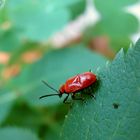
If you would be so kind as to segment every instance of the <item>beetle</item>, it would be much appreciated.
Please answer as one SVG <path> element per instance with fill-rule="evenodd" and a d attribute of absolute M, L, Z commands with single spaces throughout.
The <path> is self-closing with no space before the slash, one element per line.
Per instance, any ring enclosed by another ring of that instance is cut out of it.
<path fill-rule="evenodd" d="M 89 72 L 85 72 L 81 74 L 79 74 L 68 79 L 64 84 L 60 86 L 59 90 L 57 90 L 48 84 L 47 82 L 43 81 L 42 82 L 47 86 L 56 92 L 58 94 L 54 94 L 44 95 L 39 98 L 41 99 L 45 97 L 58 95 L 56 96 L 59 96 L 61 98 L 63 94 L 67 94 L 68 95 L 64 98 L 63 103 L 68 103 L 66 102 L 70 94 L 73 100 L 84 100 L 81 96 L 80 98 L 76 98 L 76 94 L 79 92 L 81 92 L 85 90 L 85 88 L 87 92 L 87 89 L 90 89 L 91 91 L 91 87 L 97 80 L 97 78 L 95 74 L 90 71 Z M 88 94 L 92 97 L 94 97 L 94 95 L 90 93 L 84 92 Z"/>

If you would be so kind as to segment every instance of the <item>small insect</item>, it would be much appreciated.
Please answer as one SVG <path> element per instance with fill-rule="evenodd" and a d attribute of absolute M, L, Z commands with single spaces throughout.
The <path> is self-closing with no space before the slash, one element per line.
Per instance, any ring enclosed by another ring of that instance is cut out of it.
<path fill-rule="evenodd" d="M 90 71 L 88 72 L 87 72 L 80 74 L 77 75 L 68 79 L 62 86 L 60 86 L 59 90 L 57 90 L 48 84 L 47 82 L 43 81 L 42 82 L 47 86 L 56 92 L 57 92 L 57 94 L 53 94 L 45 95 L 41 96 L 40 99 L 46 97 L 50 96 L 54 96 L 56 95 L 60 97 L 61 98 L 63 94 L 67 94 L 67 95 L 63 101 L 63 103 L 68 103 L 66 102 L 70 94 L 73 100 L 85 100 L 81 97 L 78 97 L 77 99 L 76 94 L 81 92 L 85 90 L 88 91 L 90 90 L 87 89 L 90 89 L 92 85 L 96 82 L 97 78 L 95 74 Z M 94 97 L 93 93 L 92 95 L 92 90 L 89 91 L 91 92 L 86 92 L 84 93 L 91 95 L 89 96 Z"/>

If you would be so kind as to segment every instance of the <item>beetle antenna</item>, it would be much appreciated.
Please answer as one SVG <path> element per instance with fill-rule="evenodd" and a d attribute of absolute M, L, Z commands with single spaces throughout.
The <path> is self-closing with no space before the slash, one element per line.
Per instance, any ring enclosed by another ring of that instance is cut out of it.
<path fill-rule="evenodd" d="M 46 82 L 42 80 L 43 83 L 48 87 L 59 94 L 61 93 Z M 52 95 L 53 95 L 53 94 L 52 93 Z"/>
<path fill-rule="evenodd" d="M 39 99 L 45 98 L 45 97 L 58 95 L 60 98 L 60 93 L 58 94 L 52 94 L 40 96 Z"/>

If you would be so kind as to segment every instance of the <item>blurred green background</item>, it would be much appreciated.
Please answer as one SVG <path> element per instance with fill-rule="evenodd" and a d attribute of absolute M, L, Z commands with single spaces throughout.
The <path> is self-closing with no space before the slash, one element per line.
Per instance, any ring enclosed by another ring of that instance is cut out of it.
<path fill-rule="evenodd" d="M 90 69 L 97 74 L 99 69 L 103 69 L 107 62 L 112 60 L 117 52 L 123 47 L 125 51 L 133 42 L 133 36 L 139 34 L 139 20 L 137 16 L 126 10 L 128 6 L 140 5 L 139 0 L 110 0 L 106 1 L 100 0 L 42 0 L 13 0 L 15 1 L 6 0 L 4 6 L 0 8 L 0 139 L 5 140 L 13 139 L 30 140 L 57 140 L 62 127 L 65 116 L 70 109 L 70 106 L 62 103 L 63 99 L 59 99 L 58 97 L 52 97 L 40 100 L 38 99 L 41 95 L 53 93 L 49 88 L 42 84 L 41 80 L 45 80 L 57 89 L 68 78 L 79 73 L 87 71 Z"/>

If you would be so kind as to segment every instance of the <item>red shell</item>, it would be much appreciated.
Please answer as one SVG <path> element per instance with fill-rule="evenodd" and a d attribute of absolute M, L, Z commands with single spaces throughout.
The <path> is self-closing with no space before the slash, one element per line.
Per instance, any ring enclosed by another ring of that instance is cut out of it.
<path fill-rule="evenodd" d="M 60 93 L 65 93 L 65 84 L 63 84 L 60 88 L 60 90 L 59 88 Z"/>
<path fill-rule="evenodd" d="M 59 90 L 61 93 L 73 93 L 81 90 L 89 86 L 95 82 L 96 80 L 96 75 L 91 72 L 86 72 L 82 74 L 78 74 L 78 75 L 71 78 L 66 81 L 66 83 L 61 86 Z"/>

